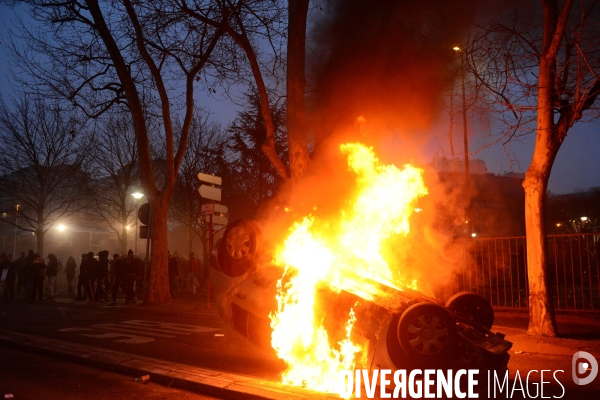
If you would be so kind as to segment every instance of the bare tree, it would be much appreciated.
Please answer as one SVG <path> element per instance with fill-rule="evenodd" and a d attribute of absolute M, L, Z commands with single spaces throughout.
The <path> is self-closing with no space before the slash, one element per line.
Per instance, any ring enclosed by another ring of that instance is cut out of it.
<path fill-rule="evenodd" d="M 17 225 L 20 230 L 32 232 L 36 235 L 38 254 L 43 254 L 45 233 L 58 221 L 85 208 L 89 200 L 89 174 L 87 173 L 92 157 L 90 142 L 92 138 L 86 129 L 77 113 L 65 111 L 55 102 L 50 103 L 31 96 L 24 96 L 9 106 L 4 101 L 0 101 L 0 142 L 3 152 L 0 162 L 0 200 L 2 208 L 13 208 L 19 205 L 19 219 L 14 221 L 2 218 L 2 222 Z"/>
<path fill-rule="evenodd" d="M 91 211 L 100 217 L 109 230 L 115 233 L 121 245 L 121 254 L 126 254 L 128 247 L 129 228 L 134 224 L 137 217 L 135 213 L 136 201 L 132 198 L 132 194 L 139 189 L 139 170 L 137 149 L 131 116 L 126 110 L 111 110 L 100 119 L 96 126 L 96 139 L 95 143 L 96 153 L 94 160 L 96 178 L 93 183 L 93 189 L 94 194 Z"/>
<path fill-rule="evenodd" d="M 310 160 L 308 149 L 307 131 L 305 117 L 305 92 L 306 84 L 305 73 L 306 27 L 309 0 L 289 0 L 287 6 L 287 24 L 282 23 L 286 7 L 278 1 L 239 1 L 232 7 L 230 1 L 218 1 L 219 6 L 228 11 L 229 18 L 216 21 L 206 17 L 203 13 L 203 2 L 196 0 L 176 0 L 181 10 L 196 20 L 222 30 L 242 49 L 250 68 L 261 104 L 260 110 L 266 134 L 261 146 L 262 151 L 283 179 L 299 179 L 307 172 Z M 269 98 L 273 96 L 267 84 L 272 71 L 280 63 L 282 42 L 287 36 L 287 42 L 285 46 L 287 53 L 287 117 L 289 169 L 278 154 L 276 148 L 276 128 L 272 115 L 271 105 L 276 103 Z M 266 66 L 261 61 L 261 47 L 269 44 L 273 52 L 274 60 Z"/>
<path fill-rule="evenodd" d="M 547 282 L 548 263 L 546 249 L 545 204 L 549 177 L 556 155 L 573 124 L 579 121 L 588 121 L 597 117 L 597 98 L 600 91 L 600 54 L 597 47 L 600 39 L 599 1 L 541 0 L 541 9 L 530 9 L 524 2 L 509 2 L 509 8 L 497 13 L 503 17 L 494 21 L 474 37 L 468 50 L 470 68 L 484 89 L 491 106 L 498 110 L 505 128 L 500 139 L 506 144 L 524 134 L 534 133 L 536 137 L 534 153 L 523 184 L 525 191 L 525 215 L 527 238 L 527 254 L 530 300 L 529 334 L 555 336 L 557 332 L 551 296 Z"/>
<path fill-rule="evenodd" d="M 47 0 L 23 0 L 31 6 L 33 16 L 41 23 L 37 32 L 20 29 L 29 45 L 27 53 L 19 52 L 15 44 L 18 63 L 35 84 L 34 90 L 44 89 L 48 95 L 66 98 L 91 117 L 97 117 L 115 104 L 126 104 L 132 117 L 139 161 L 140 181 L 152 209 L 152 266 L 149 277 L 146 303 L 160 303 L 171 301 L 167 267 L 167 220 L 169 204 L 173 195 L 177 173 L 187 147 L 189 131 L 193 119 L 195 86 L 214 52 L 219 54 L 218 45 L 224 31 L 207 25 L 197 24 L 193 26 L 178 16 L 165 11 L 165 2 L 140 2 L 129 0 L 114 2 L 102 2 L 95 0 L 69 0 L 58 2 Z M 154 176 L 153 160 L 150 149 L 149 114 L 156 116 L 160 122 L 165 145 L 161 158 L 166 171 L 164 185 L 159 185 Z M 212 17 L 217 9 L 207 0 L 205 13 Z M 181 120 L 179 132 L 175 132 L 177 120 Z M 219 53 L 223 58 L 228 53 Z"/>

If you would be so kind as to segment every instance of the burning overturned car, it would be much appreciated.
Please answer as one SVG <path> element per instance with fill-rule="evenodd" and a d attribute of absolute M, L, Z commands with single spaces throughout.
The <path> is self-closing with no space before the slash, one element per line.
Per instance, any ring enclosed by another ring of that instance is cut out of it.
<path fill-rule="evenodd" d="M 494 312 L 487 300 L 474 293 L 457 293 L 444 304 L 416 290 L 416 283 L 409 280 L 402 281 L 383 254 L 385 240 L 408 231 L 408 219 L 418 196 L 426 194 L 419 170 L 408 166 L 401 170 L 394 167 L 380 168 L 378 160 L 360 145 L 349 150 L 349 165 L 358 164 L 354 170 L 360 182 L 360 174 L 369 174 L 369 181 L 353 199 L 354 212 L 345 211 L 338 222 L 322 222 L 314 216 L 306 216 L 291 226 L 289 235 L 280 246 L 269 246 L 256 222 L 245 220 L 233 221 L 216 247 L 210 278 L 215 295 L 215 304 L 222 318 L 249 340 L 267 349 L 274 349 L 278 357 L 286 362 L 289 368 L 283 375 L 283 382 L 326 392 L 336 392 L 339 371 L 356 369 L 472 368 L 505 370 L 508 362 L 508 351 L 512 345 L 502 334 L 490 332 L 494 319 Z M 362 196 L 384 199 L 376 208 L 363 205 Z M 369 213 L 368 220 L 377 222 L 368 226 L 361 222 L 365 220 L 364 210 Z M 377 185 L 384 187 L 386 196 L 377 193 Z M 381 217 L 373 212 L 385 213 Z"/>

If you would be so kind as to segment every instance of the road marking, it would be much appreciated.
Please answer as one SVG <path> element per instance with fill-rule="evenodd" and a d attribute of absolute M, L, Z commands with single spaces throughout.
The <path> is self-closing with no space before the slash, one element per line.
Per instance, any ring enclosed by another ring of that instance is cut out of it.
<path fill-rule="evenodd" d="M 156 340 L 152 337 L 172 339 L 179 335 L 190 335 L 193 333 L 206 333 L 222 330 L 218 328 L 193 325 L 170 323 L 142 320 L 129 320 L 118 323 L 110 323 L 94 324 L 89 327 L 70 327 L 57 330 L 57 332 L 72 332 L 82 336 L 103 339 L 111 339 L 123 337 L 127 338 L 115 340 L 117 342 L 133 344 L 138 344 L 150 342 Z M 104 333 L 76 333 L 79 332 L 90 332 L 88 331 L 103 330 L 110 332 Z"/>
<path fill-rule="evenodd" d="M 57 330 L 57 332 L 71 332 L 86 331 L 90 331 L 94 329 L 82 327 L 71 327 L 69 328 L 65 328 Z"/>
<path fill-rule="evenodd" d="M 188 335 L 195 333 L 203 333 L 221 330 L 220 328 L 207 327 L 201 326 L 161 322 L 140 320 L 121 321 L 122 324 L 132 325 L 137 328 L 161 332 L 165 332 Z"/>
<path fill-rule="evenodd" d="M 91 325 L 91 328 L 103 329 L 105 330 L 120 331 L 128 333 L 149 335 L 150 336 L 154 336 L 164 338 L 174 338 L 177 336 L 166 334 L 164 334 L 169 332 L 154 332 L 146 330 L 134 330 L 133 326 L 131 328 L 117 324 L 105 323 L 107 324 L 99 324 Z"/>
<path fill-rule="evenodd" d="M 135 344 L 147 343 L 156 340 L 152 338 L 128 334 L 112 332 L 108 333 L 100 334 L 79 334 L 82 336 L 101 339 L 112 339 L 120 337 L 125 337 L 125 339 L 114 340 L 117 342 Z"/>

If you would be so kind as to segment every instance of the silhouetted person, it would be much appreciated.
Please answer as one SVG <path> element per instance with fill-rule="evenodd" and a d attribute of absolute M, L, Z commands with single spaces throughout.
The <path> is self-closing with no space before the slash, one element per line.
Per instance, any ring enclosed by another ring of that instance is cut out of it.
<path fill-rule="evenodd" d="M 67 261 L 65 268 L 65 272 L 67 281 L 68 283 L 68 287 L 67 292 L 71 293 L 73 292 L 72 281 L 74 280 L 75 276 L 75 272 L 77 265 L 75 259 L 71 256 L 70 256 Z"/>
<path fill-rule="evenodd" d="M 31 268 L 31 291 L 32 293 L 31 298 L 31 302 L 35 304 L 36 294 L 36 290 L 39 297 L 39 299 L 37 304 L 41 304 L 43 296 L 43 284 L 45 277 L 45 271 L 46 267 L 43 262 L 43 261 L 39 255 L 35 255 L 33 261 Z"/>
<path fill-rule="evenodd" d="M 16 289 L 17 294 L 21 294 L 21 288 L 27 286 L 26 294 L 28 294 L 29 283 L 26 281 L 25 276 L 26 261 L 25 252 L 21 252 L 20 257 L 15 260 L 17 277 L 17 291 Z"/>
<path fill-rule="evenodd" d="M 108 302 L 108 290 L 107 290 L 109 270 L 109 258 L 108 260 L 109 252 L 105 250 L 98 253 L 99 258 L 98 261 L 97 280 L 95 296 L 95 301 L 103 300 Z"/>

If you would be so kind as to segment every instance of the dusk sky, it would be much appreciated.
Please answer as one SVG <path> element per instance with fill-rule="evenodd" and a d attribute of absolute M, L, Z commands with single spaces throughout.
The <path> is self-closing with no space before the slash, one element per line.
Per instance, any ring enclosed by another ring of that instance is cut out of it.
<path fill-rule="evenodd" d="M 583 190 L 587 190 L 591 187 L 600 187 L 600 123 L 583 123 L 579 122 L 571 129 L 556 158 L 549 183 L 549 190 L 554 193 L 566 193 Z M 510 145 L 516 161 L 511 163 L 500 144 L 471 155 L 471 158 L 484 160 L 490 173 L 500 174 L 511 171 L 519 173 L 526 171 L 533 151 L 534 137 L 530 136 L 523 143 L 515 142 Z M 13 91 L 8 64 L 8 53 L 6 48 L 9 29 L 15 18 L 15 11 L 5 5 L 0 5 L 0 36 L 2 44 L 0 46 L 0 86 L 3 99 L 8 101 Z M 237 108 L 228 100 L 219 101 L 208 97 L 203 97 L 203 93 L 197 93 L 197 103 L 212 113 L 214 120 L 225 126 L 234 118 Z M 435 153 L 442 153 L 440 146 L 447 146 L 447 119 L 440 115 L 435 130 L 435 138 L 429 141 L 422 149 L 423 157 L 431 159 Z M 494 128 L 471 128 L 470 151 L 475 152 L 490 141 L 489 134 Z M 455 148 L 462 148 L 462 126 L 456 125 L 454 129 L 456 141 Z"/>

